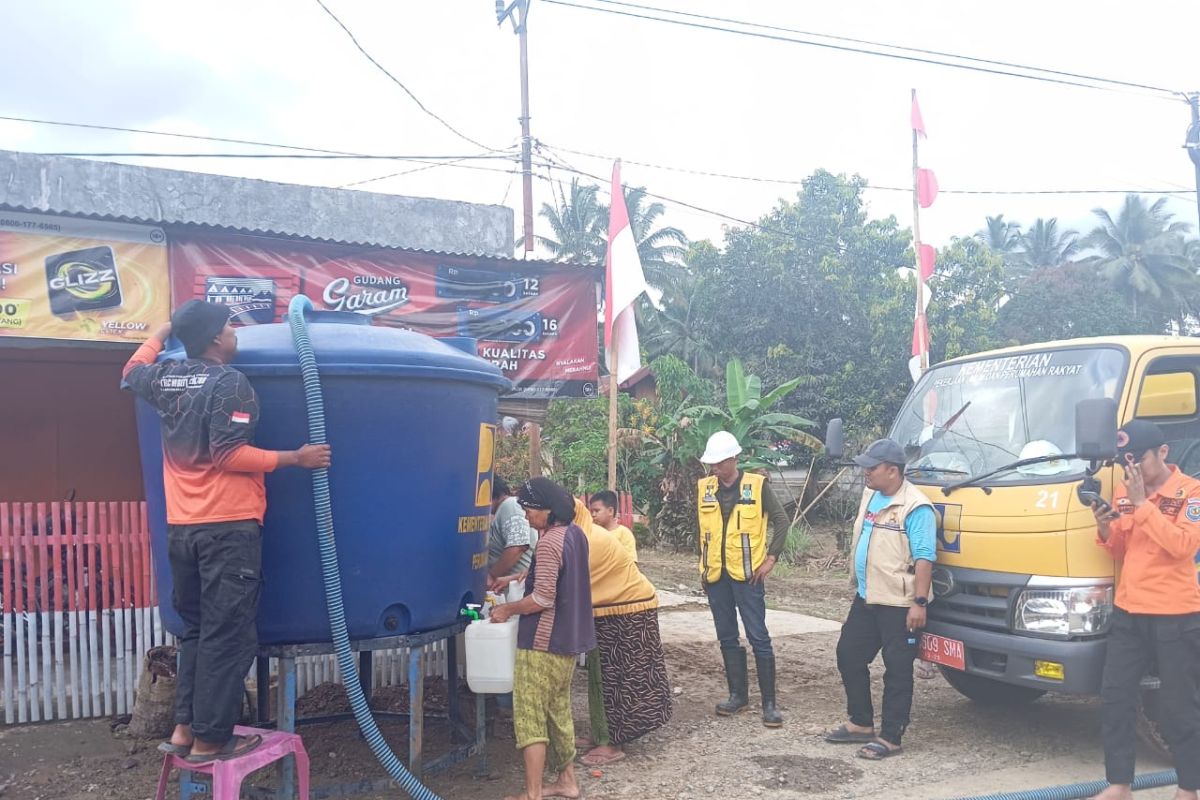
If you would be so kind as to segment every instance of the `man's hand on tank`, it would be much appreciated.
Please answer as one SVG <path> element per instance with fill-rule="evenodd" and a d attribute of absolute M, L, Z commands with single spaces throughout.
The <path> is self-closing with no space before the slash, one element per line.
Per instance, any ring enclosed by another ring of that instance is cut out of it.
<path fill-rule="evenodd" d="M 327 444 L 316 445 L 312 444 L 307 444 L 297 450 L 288 453 L 290 465 L 298 466 L 309 469 L 328 468 L 331 462 L 331 446 Z"/>

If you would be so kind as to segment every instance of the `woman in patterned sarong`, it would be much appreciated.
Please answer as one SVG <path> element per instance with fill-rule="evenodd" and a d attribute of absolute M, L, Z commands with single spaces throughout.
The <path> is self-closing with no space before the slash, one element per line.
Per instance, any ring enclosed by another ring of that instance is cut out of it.
<path fill-rule="evenodd" d="M 588 656 L 590 737 L 582 737 L 577 743 L 590 749 L 579 761 L 586 766 L 595 768 L 624 759 L 624 745 L 666 724 L 672 716 L 672 697 L 658 625 L 656 590 L 618 539 L 602 527 L 591 524 L 590 512 L 577 500 L 575 524 L 582 528 L 589 542 L 589 567 L 597 648 Z"/>

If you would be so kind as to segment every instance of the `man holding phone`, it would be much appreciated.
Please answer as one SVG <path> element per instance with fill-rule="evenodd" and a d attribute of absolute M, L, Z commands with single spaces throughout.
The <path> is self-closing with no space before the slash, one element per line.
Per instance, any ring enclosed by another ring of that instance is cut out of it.
<path fill-rule="evenodd" d="M 1102 723 L 1107 781 L 1111 784 L 1094 800 L 1129 800 L 1135 765 L 1135 724 L 1140 680 L 1153 660 L 1157 662 L 1165 721 L 1165 731 L 1178 774 L 1177 800 L 1196 800 L 1200 784 L 1200 699 L 1197 695 L 1197 669 L 1200 664 L 1200 584 L 1197 580 L 1196 555 L 1200 547 L 1200 483 L 1166 462 L 1169 450 L 1162 429 L 1148 420 L 1133 420 L 1118 431 L 1118 463 L 1124 474 L 1114 491 L 1114 507 L 1094 502 L 1100 544 L 1122 565 L 1115 601 L 1102 684 Z"/>

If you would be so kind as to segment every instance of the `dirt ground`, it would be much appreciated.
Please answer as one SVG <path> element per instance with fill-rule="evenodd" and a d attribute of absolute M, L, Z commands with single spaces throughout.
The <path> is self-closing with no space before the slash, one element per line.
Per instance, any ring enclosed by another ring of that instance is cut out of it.
<path fill-rule="evenodd" d="M 658 798 L 680 800 L 707 798 L 890 798 L 957 798 L 1103 778 L 1096 701 L 1049 696 L 1023 708 L 981 709 L 959 696 L 940 678 L 917 681 L 913 720 L 902 756 L 877 764 L 856 759 L 852 748 L 824 744 L 819 733 L 843 719 L 844 699 L 834 660 L 836 631 L 776 637 L 780 705 L 786 721 L 783 730 L 765 730 L 754 712 L 722 720 L 712 714 L 712 704 L 723 698 L 724 679 L 714 638 L 666 644 L 668 666 L 677 695 L 672 723 L 628 747 L 629 758 L 595 773 L 580 770 L 587 798 Z M 0 800 L 147 800 L 152 797 L 160 761 L 152 743 L 130 740 L 108 720 L 0 728 Z M 777 570 L 768 583 L 769 607 L 839 620 L 849 600 L 844 563 L 818 551 L 802 565 Z M 485 767 L 478 759 L 429 778 L 428 785 L 442 797 L 457 800 L 491 800 L 519 790 L 522 778 L 510 726 L 500 721 L 488 743 Z M 383 775 L 351 721 L 301 727 L 313 767 L 313 786 L 343 784 Z M 642 567 L 661 590 L 700 596 L 691 556 L 647 549 Z M 339 686 L 322 686 L 301 701 L 301 716 L 340 710 L 346 702 Z M 396 751 L 407 754 L 406 726 L 387 719 L 380 726 Z M 428 721 L 425 746 L 427 757 L 436 756 L 447 740 L 445 729 Z M 586 683 L 576 672 L 576 724 L 582 734 L 586 725 Z M 406 701 L 406 692 L 386 689 L 375 697 L 377 708 L 400 710 Z M 699 605 L 661 612 L 663 629 L 672 624 L 671 615 L 709 613 Z M 443 708 L 445 687 L 439 684 L 427 687 L 428 708 Z M 1140 772 L 1168 766 L 1143 753 Z M 397 790 L 360 796 L 373 800 L 404 795 Z M 257 782 L 272 786 L 273 774 L 264 771 Z M 1138 797 L 1171 797 L 1165 789 Z M 758 698 L 752 677 L 752 703 Z"/>

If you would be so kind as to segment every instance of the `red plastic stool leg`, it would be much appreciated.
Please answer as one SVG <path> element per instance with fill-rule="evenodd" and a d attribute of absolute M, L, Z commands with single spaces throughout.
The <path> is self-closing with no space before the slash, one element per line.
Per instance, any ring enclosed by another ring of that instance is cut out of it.
<path fill-rule="evenodd" d="M 302 744 L 298 744 L 294 751 L 297 776 L 297 796 L 298 800 L 309 800 L 309 759 L 305 749 Z"/>
<path fill-rule="evenodd" d="M 169 779 L 172 769 L 172 756 L 165 755 L 163 761 L 156 792 L 155 800 L 165 800 L 166 791 Z"/>

